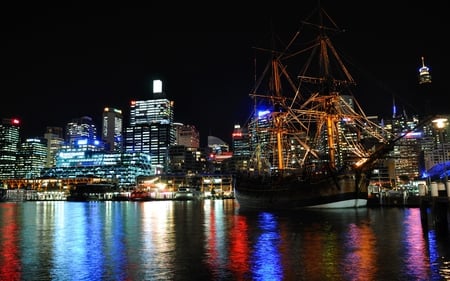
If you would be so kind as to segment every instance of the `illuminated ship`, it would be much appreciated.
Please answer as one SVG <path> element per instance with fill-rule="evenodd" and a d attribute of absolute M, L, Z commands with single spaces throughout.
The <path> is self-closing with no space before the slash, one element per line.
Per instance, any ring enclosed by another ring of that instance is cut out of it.
<path fill-rule="evenodd" d="M 280 48 L 256 49 L 269 56 L 268 63 L 250 96 L 254 102 L 254 110 L 245 127 L 248 133 L 250 156 L 240 165 L 235 178 L 235 196 L 241 208 L 268 209 L 333 208 L 355 208 L 367 206 L 367 189 L 369 182 L 369 176 L 374 163 L 392 147 L 388 134 L 376 121 L 366 116 L 354 97 L 351 90 L 356 84 L 327 33 L 340 30 L 322 8 L 317 8 L 319 25 L 304 21 L 287 46 Z M 317 31 L 312 34 L 308 31 L 310 27 Z M 330 27 L 324 26 L 325 20 L 329 23 Z M 298 42 L 303 38 L 306 44 Z M 293 49 L 302 45 L 301 50 Z"/>

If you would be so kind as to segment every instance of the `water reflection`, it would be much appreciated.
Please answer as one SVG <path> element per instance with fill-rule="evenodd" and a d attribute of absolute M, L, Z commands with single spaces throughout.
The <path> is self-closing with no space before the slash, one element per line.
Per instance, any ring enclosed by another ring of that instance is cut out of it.
<path fill-rule="evenodd" d="M 251 266 L 252 274 L 255 280 L 282 280 L 283 274 L 279 247 L 281 243 L 280 234 L 280 230 L 277 219 L 273 214 L 264 212 L 260 214 L 259 213 L 257 221 L 260 234 L 256 237 L 250 260 L 252 261 Z"/>
<path fill-rule="evenodd" d="M 19 210 L 13 206 L 6 204 L 0 204 L 0 242 L 0 265 L 0 280 L 21 280 L 21 270 L 22 264 L 20 258 L 19 244 L 20 226 L 19 216 L 17 213 Z"/>
<path fill-rule="evenodd" d="M 275 212 L 252 212 L 241 210 L 234 200 L 205 200 L 178 202 L 167 201 L 149 202 L 44 202 L 0 203 L 0 261 L 3 265 L 0 270 L 0 280 L 444 280 L 450 277 L 449 253 L 450 247 L 448 232 L 436 230 L 423 216 L 418 208 L 362 208 L 357 210 L 305 211 L 291 213 Z"/>

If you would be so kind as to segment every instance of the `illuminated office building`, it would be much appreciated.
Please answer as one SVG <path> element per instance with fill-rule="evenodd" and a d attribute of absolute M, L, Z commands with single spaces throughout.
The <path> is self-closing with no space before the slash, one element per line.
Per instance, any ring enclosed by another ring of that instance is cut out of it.
<path fill-rule="evenodd" d="M 19 151 L 17 155 L 16 164 L 16 177 L 24 179 L 34 179 L 39 178 L 41 174 L 41 170 L 45 165 L 47 157 L 47 140 L 44 138 L 29 138 L 20 144 Z"/>
<path fill-rule="evenodd" d="M 140 152 L 150 154 L 152 166 L 158 174 L 167 172 L 168 163 L 169 147 L 175 144 L 175 132 L 173 124 L 174 114 L 173 109 L 174 103 L 166 98 L 162 86 L 161 80 L 155 80 L 153 86 L 153 99 L 132 101 L 130 105 L 130 121 L 129 125 L 126 129 L 125 136 L 125 152 Z"/>
<path fill-rule="evenodd" d="M 96 128 L 90 117 L 85 117 L 74 119 L 67 124 L 66 141 L 57 152 L 55 156 L 55 164 L 42 170 L 41 174 L 44 178 L 67 179 L 97 178 L 115 183 L 122 188 L 133 188 L 136 184 L 136 178 L 139 176 L 147 176 L 153 174 L 149 155 L 147 154 L 138 152 L 124 153 L 120 151 L 121 125 L 122 114 L 119 110 L 107 108 L 103 113 L 103 125 L 102 132 L 106 137 L 106 144 L 96 138 Z M 113 151 L 109 145 L 108 144 L 112 144 Z"/>
<path fill-rule="evenodd" d="M 233 131 L 232 136 L 232 146 L 233 154 L 234 170 L 244 170 L 248 168 L 250 156 L 251 156 L 249 139 L 249 135 L 247 129 L 242 127 L 238 124 L 236 124 Z"/>
<path fill-rule="evenodd" d="M 56 159 L 56 155 L 59 149 L 63 146 L 64 142 L 63 129 L 60 127 L 47 127 L 45 133 L 44 132 L 44 137 L 47 141 L 47 151 L 46 155 L 45 167 L 48 168 L 53 167 L 55 164 Z"/>
<path fill-rule="evenodd" d="M 123 142 L 122 129 L 123 131 L 122 124 L 123 118 L 122 111 L 114 108 L 106 107 L 103 112 L 102 127 L 102 139 L 105 144 L 105 149 L 108 151 L 114 151 L 118 152 L 122 151 Z"/>
<path fill-rule="evenodd" d="M 99 146 L 100 142 L 97 138 L 97 130 L 92 118 L 87 116 L 82 117 L 73 119 L 67 123 L 66 128 L 66 132 L 65 145 L 69 147 L 78 148 L 81 146 L 85 147 L 86 146 L 99 147 L 100 150 L 104 148 Z"/>
<path fill-rule="evenodd" d="M 149 155 L 142 153 L 127 153 L 113 152 L 97 151 L 74 149 L 63 149 L 58 152 L 56 166 L 51 168 L 45 168 L 42 173 L 43 177 L 60 179 L 79 178 L 85 178 L 87 177 L 98 178 L 116 183 L 120 188 L 133 188 L 136 184 L 136 180 L 138 176 L 148 176 L 153 174 L 151 167 Z"/>
<path fill-rule="evenodd" d="M 13 118 L 2 118 L 0 125 L 0 179 L 4 179 L 15 178 L 16 159 L 19 147 L 20 135 L 20 120 Z"/>

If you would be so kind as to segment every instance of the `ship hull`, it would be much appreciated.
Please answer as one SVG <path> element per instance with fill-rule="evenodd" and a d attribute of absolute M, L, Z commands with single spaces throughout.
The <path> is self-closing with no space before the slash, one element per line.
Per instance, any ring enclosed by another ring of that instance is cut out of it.
<path fill-rule="evenodd" d="M 332 175 L 319 179 L 302 180 L 297 177 L 281 177 L 277 178 L 257 177 L 238 175 L 236 178 L 235 193 L 235 197 L 241 208 L 252 209 L 267 209 L 290 210 L 310 208 L 328 208 L 332 209 L 341 208 L 353 208 L 366 207 L 368 194 L 367 191 L 368 182 L 363 177 L 355 181 L 355 174 Z"/>

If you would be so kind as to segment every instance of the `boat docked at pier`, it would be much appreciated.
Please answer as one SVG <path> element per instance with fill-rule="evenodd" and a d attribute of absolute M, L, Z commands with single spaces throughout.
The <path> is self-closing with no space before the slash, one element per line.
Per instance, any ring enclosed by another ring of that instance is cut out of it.
<path fill-rule="evenodd" d="M 201 191 L 199 187 L 191 186 L 185 186 L 183 185 L 179 187 L 178 188 L 174 194 L 174 199 L 177 200 L 181 201 L 188 200 L 198 200 L 203 198 L 203 196 Z"/>
<path fill-rule="evenodd" d="M 256 50 L 269 55 L 268 63 L 256 85 L 250 96 L 254 102 L 254 111 L 244 127 L 248 137 L 248 148 L 251 156 L 243 162 L 236 173 L 235 197 L 242 208 L 291 210 L 305 208 L 355 208 L 367 206 L 369 177 L 373 163 L 391 146 L 388 135 L 376 120 L 366 116 L 353 94 L 352 89 L 356 84 L 339 53 L 332 43 L 328 33 L 341 31 L 320 6 L 317 10 L 317 24 L 311 21 L 312 17 L 304 21 L 287 46 L 275 47 L 268 49 L 256 48 Z"/>

